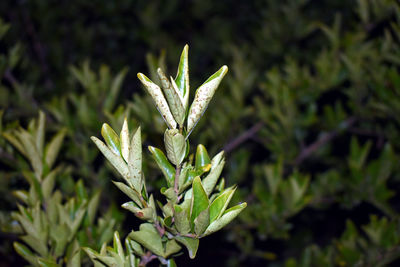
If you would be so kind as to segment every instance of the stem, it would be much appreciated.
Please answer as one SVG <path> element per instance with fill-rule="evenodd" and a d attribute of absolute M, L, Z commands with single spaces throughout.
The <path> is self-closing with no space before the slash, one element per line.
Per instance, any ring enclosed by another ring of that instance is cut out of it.
<path fill-rule="evenodd" d="M 261 130 L 264 124 L 263 122 L 258 122 L 258 123 L 254 125 L 250 128 L 244 132 L 239 136 L 232 140 L 224 146 L 223 150 L 224 150 L 226 154 L 230 153 L 230 152 L 243 143 L 254 136 L 257 132 Z"/>
<path fill-rule="evenodd" d="M 156 228 L 159 233 L 159 234 L 161 237 L 165 234 L 165 230 L 160 224 L 157 220 L 154 224 Z"/>
<path fill-rule="evenodd" d="M 143 267 L 147 265 L 148 263 L 157 258 L 157 256 L 153 254 L 150 251 L 148 252 L 144 255 L 141 258 L 141 263 L 140 261 L 139 266 Z"/>
<path fill-rule="evenodd" d="M 181 164 L 179 164 L 176 169 L 174 184 L 174 190 L 177 197 L 178 199 L 179 191 L 178 187 L 179 185 L 179 178 L 181 170 Z"/>

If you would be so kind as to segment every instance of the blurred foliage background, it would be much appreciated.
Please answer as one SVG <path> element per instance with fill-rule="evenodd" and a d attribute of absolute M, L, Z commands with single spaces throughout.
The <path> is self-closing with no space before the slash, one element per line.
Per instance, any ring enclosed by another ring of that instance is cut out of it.
<path fill-rule="evenodd" d="M 97 134 L 103 121 L 120 130 L 124 116 L 128 116 L 131 127 L 141 125 L 144 145 L 159 145 L 165 126 L 136 77 L 136 72 L 143 72 L 156 82 L 155 69 L 161 65 L 165 71 L 175 69 L 180 51 L 187 42 L 190 46 L 189 57 L 192 86 L 196 87 L 218 67 L 226 63 L 230 70 L 200 124 L 192 134 L 192 139 L 205 145 L 213 156 L 223 148 L 228 156 L 224 174 L 227 184 L 239 184 L 240 192 L 236 193 L 234 201 L 246 200 L 249 204 L 239 218 L 222 232 L 202 240 L 196 259 L 190 261 L 186 255 L 178 258 L 177 265 L 204 266 L 294 266 L 395 266 L 400 254 L 400 163 L 400 6 L 397 0 L 337 0 L 169 1 L 122 0 L 118 1 L 53 1 L 8 0 L 0 2 L 0 177 L 1 266 L 13 266 L 25 264 L 11 246 L 24 231 L 18 225 L 17 204 L 23 197 L 19 191 L 34 187 L 29 178 L 31 158 L 10 140 L 24 127 L 34 139 L 38 132 L 38 122 L 31 122 L 42 111 L 46 121 L 45 140 L 61 132 L 65 134 L 55 165 L 61 165 L 54 182 L 66 207 L 75 197 L 80 205 L 100 192 L 98 204 L 82 221 L 75 241 L 71 240 L 71 247 L 90 245 L 98 249 L 104 241 L 110 241 L 114 230 L 126 234 L 128 220 L 130 225 L 137 220 L 118 207 L 126 200 L 110 182 L 116 173 L 103 159 L 88 137 Z M 148 190 L 157 193 L 163 182 L 154 162 L 145 152 L 144 171 L 151 186 Z M 88 232 L 99 233 L 109 228 L 107 235 L 86 237 Z M 82 264 L 90 264 L 82 252 Z"/>

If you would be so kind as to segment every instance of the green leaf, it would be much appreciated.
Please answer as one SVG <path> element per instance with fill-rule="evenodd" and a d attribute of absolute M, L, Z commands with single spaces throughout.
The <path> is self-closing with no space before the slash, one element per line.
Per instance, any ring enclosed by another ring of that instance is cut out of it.
<path fill-rule="evenodd" d="M 27 158 L 29 159 L 29 157 L 28 153 L 25 149 L 24 146 L 21 141 L 17 138 L 16 137 L 16 131 L 12 131 L 8 132 L 4 132 L 3 135 L 7 141 L 11 143 L 19 152 Z"/>
<path fill-rule="evenodd" d="M 130 179 L 131 183 L 135 189 L 139 192 L 143 191 L 142 190 L 143 185 L 142 170 L 142 150 L 141 133 L 141 129 L 139 126 L 135 133 L 132 137 L 130 144 L 130 148 L 128 160 L 128 167 L 130 175 Z"/>
<path fill-rule="evenodd" d="M 188 56 L 188 52 L 189 46 L 185 44 L 183 51 L 182 51 L 179 64 L 176 79 L 175 77 L 175 82 L 182 98 L 183 100 L 183 106 L 185 111 L 187 110 L 188 104 L 189 90 L 190 92 L 189 83 L 189 71 Z"/>
<path fill-rule="evenodd" d="M 59 267 L 59 266 L 54 260 L 46 259 L 42 259 L 40 258 L 37 260 L 40 267 Z"/>
<path fill-rule="evenodd" d="M 194 222 L 194 221 L 199 215 L 200 213 L 206 209 L 209 205 L 209 201 L 206 192 L 205 192 L 201 182 L 200 177 L 199 178 L 198 176 L 194 178 L 192 186 L 193 190 L 191 206 L 191 217 L 190 215 L 192 226 Z"/>
<path fill-rule="evenodd" d="M 180 251 L 181 249 L 181 247 L 175 240 L 171 239 L 173 240 L 168 240 L 165 246 L 165 250 L 164 257 L 165 258 Z"/>
<path fill-rule="evenodd" d="M 185 119 L 186 111 L 183 105 L 183 100 L 178 89 L 173 86 L 164 73 L 161 69 L 162 68 L 158 68 L 157 71 L 159 79 L 160 79 L 163 91 L 169 105 L 169 107 L 177 123 L 182 127 Z M 172 77 L 171 80 L 172 82 Z"/>
<path fill-rule="evenodd" d="M 180 135 L 179 130 L 175 129 L 170 129 L 172 130 L 167 129 L 165 132 L 164 137 L 165 148 L 166 148 L 168 158 L 171 162 L 177 166 L 181 164 L 181 163 L 185 157 L 186 151 L 186 143 L 185 138 L 181 133 Z"/>
<path fill-rule="evenodd" d="M 19 238 L 23 241 L 28 245 L 37 253 L 44 256 L 48 255 L 48 249 L 45 242 L 38 237 L 31 235 L 26 235 Z"/>
<path fill-rule="evenodd" d="M 94 264 L 95 267 L 103 267 L 107 266 L 97 260 L 97 257 L 101 255 L 100 254 L 96 252 L 96 251 L 92 249 L 87 247 L 83 247 L 84 252 L 87 254 Z"/>
<path fill-rule="evenodd" d="M 160 149 L 150 146 L 148 148 L 157 164 L 163 173 L 169 187 L 173 185 L 174 184 L 175 174 L 175 169 L 170 163 L 163 152 Z"/>
<path fill-rule="evenodd" d="M 117 170 L 130 185 L 130 173 L 128 167 L 122 158 L 118 155 L 117 155 L 113 152 L 100 140 L 96 137 L 92 136 L 91 138 L 92 140 L 103 154 Z"/>
<path fill-rule="evenodd" d="M 14 242 L 13 244 L 14 248 L 18 254 L 31 264 L 35 266 L 37 265 L 36 257 L 30 249 L 24 245 L 18 242 Z"/>
<path fill-rule="evenodd" d="M 175 120 L 171 112 L 164 96 L 159 86 L 155 84 L 148 78 L 143 74 L 138 72 L 137 76 L 149 93 L 152 97 L 155 103 L 158 110 L 162 116 L 162 117 L 170 129 L 175 129 L 177 125 Z"/>
<path fill-rule="evenodd" d="M 125 258 L 124 251 L 123 247 L 122 246 L 118 231 L 115 231 L 114 234 L 113 243 L 114 251 L 118 254 L 121 259 Z"/>
<path fill-rule="evenodd" d="M 211 162 L 209 156 L 205 147 L 201 144 L 200 143 L 197 147 L 195 161 L 195 165 L 196 169 L 201 169 L 205 171 L 207 171 L 209 170 L 211 166 Z"/>
<path fill-rule="evenodd" d="M 50 169 L 53 165 L 56 159 L 59 152 L 65 136 L 67 132 L 66 128 L 63 128 L 58 132 L 46 146 L 45 149 L 45 161 Z"/>
<path fill-rule="evenodd" d="M 132 231 L 129 235 L 129 237 L 139 243 L 152 252 L 162 257 L 164 257 L 164 251 L 162 243 L 161 238 L 157 231 L 152 224 L 146 223 L 144 223 L 140 225 L 140 230 L 135 232 L 136 231 Z"/>
<path fill-rule="evenodd" d="M 41 186 L 43 197 L 46 200 L 50 198 L 53 190 L 54 189 L 55 179 L 56 175 L 59 173 L 60 169 L 61 168 L 57 168 L 53 170 L 44 178 L 42 183 Z"/>
<path fill-rule="evenodd" d="M 42 158 L 37 148 L 34 140 L 32 136 L 25 130 L 21 128 L 20 130 L 15 133 L 22 144 L 26 153 L 27 156 L 34 170 L 36 177 L 39 181 L 42 179 L 43 167 Z"/>
<path fill-rule="evenodd" d="M 108 94 L 104 102 L 104 109 L 107 110 L 111 110 L 115 103 L 115 101 L 119 92 L 123 81 L 129 69 L 127 68 L 125 68 L 121 70 L 113 80 Z"/>
<path fill-rule="evenodd" d="M 236 186 L 228 188 L 221 193 L 220 194 L 211 204 L 210 207 L 210 222 L 212 222 L 220 218 L 230 202 L 233 195 L 236 190 Z"/>
<path fill-rule="evenodd" d="M 111 150 L 111 151 L 117 155 L 121 156 L 121 150 L 120 141 L 118 136 L 115 132 L 108 124 L 104 123 L 101 130 L 101 134 L 103 137 L 107 145 Z"/>
<path fill-rule="evenodd" d="M 171 201 L 176 202 L 177 196 L 175 192 L 173 187 L 168 188 L 168 189 L 164 187 L 162 188 L 161 188 L 160 192 L 167 197 L 167 199 Z"/>
<path fill-rule="evenodd" d="M 180 236 L 176 236 L 175 239 L 186 247 L 188 251 L 189 255 L 190 258 L 193 259 L 195 258 L 198 248 L 199 244 L 199 239 L 195 238 L 186 237 Z"/>
<path fill-rule="evenodd" d="M 36 145 L 40 158 L 42 158 L 43 152 L 44 143 L 45 133 L 45 115 L 43 111 L 39 111 L 39 116 L 37 125 L 36 136 Z"/>
<path fill-rule="evenodd" d="M 128 123 L 126 118 L 125 116 L 122 128 L 120 134 L 120 140 L 121 152 L 123 157 L 126 162 L 128 162 L 129 158 L 130 151 L 129 134 Z"/>
<path fill-rule="evenodd" d="M 88 224 L 86 225 L 90 226 L 93 225 L 94 221 L 96 217 L 96 213 L 98 208 L 98 206 L 100 199 L 100 192 L 99 190 L 95 192 L 91 198 L 88 204 L 87 211 L 87 220 Z"/>
<path fill-rule="evenodd" d="M 206 230 L 210 223 L 210 212 L 209 208 L 207 208 L 200 213 L 194 221 L 194 230 L 197 236 L 199 236 L 204 233 L 205 229 Z"/>
<path fill-rule="evenodd" d="M 183 209 L 179 206 L 178 205 L 174 205 L 174 223 L 178 232 L 182 234 L 186 234 L 190 232 L 191 229 L 189 219 L 189 215 L 187 210 Z"/>
<path fill-rule="evenodd" d="M 128 242 L 130 247 L 137 255 L 142 256 L 145 254 L 140 244 L 133 240 L 131 240 L 128 236 L 125 240 L 125 244 L 126 243 Z"/>
<path fill-rule="evenodd" d="M 189 112 L 187 123 L 187 132 L 190 134 L 193 129 L 200 119 L 207 108 L 209 103 L 218 87 L 221 81 L 227 72 L 229 67 L 223 66 L 215 73 L 204 83 L 199 87 L 196 91 L 195 97 L 191 106 Z"/>
<path fill-rule="evenodd" d="M 167 260 L 167 267 L 177 267 L 177 266 L 173 258 L 171 258 Z"/>
<path fill-rule="evenodd" d="M 23 190 L 15 190 L 17 191 L 13 191 L 12 194 L 20 200 L 26 204 L 30 203 L 29 202 L 29 196 L 27 191 Z"/>
<path fill-rule="evenodd" d="M 150 207 L 145 208 L 141 209 L 137 207 L 137 205 L 133 202 L 127 202 L 121 205 L 121 206 L 126 209 L 130 211 L 135 214 L 135 216 L 143 220 L 149 221 L 153 221 L 154 215 L 154 209 Z"/>
<path fill-rule="evenodd" d="M 211 193 L 212 193 L 217 182 L 222 172 L 225 162 L 225 161 L 226 160 L 222 159 L 215 168 L 211 168 L 211 170 L 209 174 L 203 179 L 202 183 L 207 194 L 208 197 Z"/>
<path fill-rule="evenodd" d="M 142 207 L 142 204 L 140 200 L 140 195 L 138 192 L 124 184 L 124 183 L 112 181 L 117 187 L 131 199 L 140 207 Z"/>
<path fill-rule="evenodd" d="M 207 229 L 203 235 L 204 236 L 206 236 L 219 230 L 225 226 L 233 220 L 247 205 L 248 204 L 244 202 L 229 209 L 225 211 L 223 215 L 218 219 L 212 222 Z"/>

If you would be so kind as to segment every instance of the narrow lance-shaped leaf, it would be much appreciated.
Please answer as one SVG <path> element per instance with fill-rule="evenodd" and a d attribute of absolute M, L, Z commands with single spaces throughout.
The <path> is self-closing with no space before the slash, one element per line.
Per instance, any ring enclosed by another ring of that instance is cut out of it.
<path fill-rule="evenodd" d="M 216 167 L 211 169 L 210 173 L 204 178 L 202 183 L 203 183 L 204 188 L 208 196 L 212 193 L 217 182 L 222 172 L 225 162 L 225 161 L 223 158 Z"/>
<path fill-rule="evenodd" d="M 45 151 L 45 161 L 50 169 L 53 165 L 56 159 L 66 134 L 66 129 L 64 128 L 58 132 L 46 146 Z"/>
<path fill-rule="evenodd" d="M 194 178 L 192 186 L 193 191 L 192 195 L 191 210 L 191 214 L 190 219 L 191 217 L 191 223 L 193 224 L 195 219 L 199 216 L 200 213 L 206 209 L 209 205 L 209 201 L 206 193 L 201 183 L 200 176 L 199 178 L 198 176 Z"/>
<path fill-rule="evenodd" d="M 120 141 L 118 136 L 112 128 L 106 123 L 104 123 L 101 130 L 101 134 L 103 137 L 106 143 L 111 150 L 113 152 L 118 155 L 120 155 L 121 148 L 120 145 Z"/>
<path fill-rule="evenodd" d="M 129 134 L 128 123 L 126 118 L 125 116 L 122 128 L 120 134 L 120 146 L 122 155 L 125 161 L 128 162 L 129 158 L 129 145 L 130 147 L 129 138 Z"/>
<path fill-rule="evenodd" d="M 210 222 L 212 222 L 219 218 L 223 213 L 227 207 L 233 195 L 236 190 L 236 187 L 231 187 L 229 188 L 228 188 L 224 191 L 211 203 L 210 208 Z"/>
<path fill-rule="evenodd" d="M 24 245 L 18 242 L 14 242 L 13 244 L 14 248 L 18 254 L 30 263 L 35 266 L 36 264 L 36 258 L 32 251 L 27 247 Z"/>
<path fill-rule="evenodd" d="M 169 107 L 177 123 L 181 126 L 183 126 L 184 121 L 186 113 L 185 109 L 183 105 L 183 101 L 180 96 L 180 92 L 176 90 L 177 89 L 173 86 L 164 73 L 161 69 L 162 68 L 158 68 L 157 71 L 159 78 L 160 79 L 163 91 L 169 105 Z"/>
<path fill-rule="evenodd" d="M 223 67 L 222 67 L 202 84 L 196 91 L 195 97 L 189 111 L 187 126 L 187 131 L 189 135 L 207 108 L 208 105 L 220 83 L 223 78 L 228 71 L 228 67 L 224 65 Z"/>
<path fill-rule="evenodd" d="M 142 152 L 141 133 L 141 129 L 142 128 L 138 127 L 130 142 L 130 147 L 128 161 L 128 167 L 130 174 L 130 178 L 131 182 L 135 189 L 139 192 L 141 192 L 143 186 L 142 167 Z"/>
<path fill-rule="evenodd" d="M 206 236 L 219 230 L 225 226 L 233 220 L 247 205 L 248 204 L 244 202 L 229 209 L 225 211 L 223 215 L 218 219 L 212 222 L 207 229 L 203 235 L 204 236 Z"/>
<path fill-rule="evenodd" d="M 143 74 L 138 72 L 137 76 L 152 97 L 155 103 L 157 108 L 170 129 L 172 129 L 176 128 L 176 121 L 175 121 L 169 108 L 166 100 L 159 86 L 155 84 L 148 78 Z"/>
<path fill-rule="evenodd" d="M 40 111 L 38 121 L 36 133 L 36 145 L 40 158 L 42 157 L 43 153 L 44 142 L 45 134 L 45 115 L 43 111 Z"/>
<path fill-rule="evenodd" d="M 130 175 L 129 170 L 126 164 L 122 158 L 118 155 L 117 155 L 113 152 L 100 140 L 96 137 L 92 136 L 91 138 L 92 140 L 103 154 L 117 170 L 130 185 L 132 186 L 129 179 Z"/>
<path fill-rule="evenodd" d="M 181 55 L 177 73 L 177 77 L 175 79 L 176 85 L 180 92 L 183 99 L 183 105 L 185 110 L 186 110 L 188 106 L 189 88 L 189 74 L 188 53 L 188 49 L 189 49 L 188 45 L 185 45 Z"/>
<path fill-rule="evenodd" d="M 168 186 L 172 186 L 174 184 L 175 174 L 175 170 L 173 166 L 170 163 L 164 154 L 160 149 L 150 146 L 148 148 L 150 152 L 151 152 L 154 159 L 164 175 L 167 181 Z"/>

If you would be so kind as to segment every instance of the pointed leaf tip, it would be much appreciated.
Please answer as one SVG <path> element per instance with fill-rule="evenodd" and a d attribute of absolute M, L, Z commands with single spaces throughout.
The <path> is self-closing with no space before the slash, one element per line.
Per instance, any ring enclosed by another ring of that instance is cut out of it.
<path fill-rule="evenodd" d="M 121 154 L 120 150 L 121 151 L 120 141 L 118 136 L 114 130 L 106 123 L 104 123 L 101 130 L 101 134 L 103 137 L 107 145 L 115 154 L 119 155 Z"/>
<path fill-rule="evenodd" d="M 189 135 L 202 116 L 207 108 L 209 103 L 223 78 L 228 70 L 228 66 L 224 65 L 215 73 L 208 78 L 196 91 L 195 97 L 191 106 L 189 112 L 187 123 L 187 130 L 189 133 Z"/>

